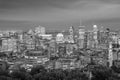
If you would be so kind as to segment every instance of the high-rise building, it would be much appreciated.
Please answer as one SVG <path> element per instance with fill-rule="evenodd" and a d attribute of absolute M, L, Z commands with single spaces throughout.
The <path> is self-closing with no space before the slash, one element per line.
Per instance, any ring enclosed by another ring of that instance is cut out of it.
<path fill-rule="evenodd" d="M 56 42 L 59 43 L 64 43 L 64 35 L 62 33 L 58 33 L 56 36 Z"/>
<path fill-rule="evenodd" d="M 17 39 L 13 38 L 6 38 L 2 39 L 2 47 L 1 51 L 10 51 L 17 52 Z"/>
<path fill-rule="evenodd" d="M 88 34 L 89 33 L 85 32 L 84 39 L 84 48 L 87 48 L 88 38 Z"/>
<path fill-rule="evenodd" d="M 112 39 L 115 44 L 118 44 L 118 37 L 116 33 L 113 33 L 112 35 Z"/>
<path fill-rule="evenodd" d="M 98 46 L 98 29 L 97 25 L 93 25 L 93 37 L 94 43 L 93 44 L 93 48 L 97 48 Z"/>
<path fill-rule="evenodd" d="M 109 35 L 105 33 L 107 32 L 106 31 L 102 29 L 101 28 L 98 32 L 98 47 L 104 49 L 102 48 L 107 49 L 108 47 L 108 39 Z"/>
<path fill-rule="evenodd" d="M 46 33 L 45 27 L 39 26 L 37 27 L 35 27 L 35 33 L 39 35 L 42 35 Z"/>
<path fill-rule="evenodd" d="M 78 44 L 79 48 L 84 48 L 84 43 L 85 35 L 85 31 L 84 26 L 79 26 L 79 30 L 78 35 L 79 35 L 78 40 Z"/>
<path fill-rule="evenodd" d="M 92 48 L 93 40 L 93 36 L 92 31 L 87 31 L 87 48 Z"/>
<path fill-rule="evenodd" d="M 74 43 L 74 27 L 72 25 L 69 29 L 69 35 L 70 33 L 69 37 L 69 41 L 70 43 Z"/>
<path fill-rule="evenodd" d="M 106 37 L 105 41 L 107 49 L 109 46 L 109 42 L 111 41 L 110 30 L 108 27 L 105 32 Z"/>
<path fill-rule="evenodd" d="M 70 35 L 74 35 L 74 27 L 72 26 L 70 26 L 69 31 Z"/>
<path fill-rule="evenodd" d="M 105 33 L 102 26 L 101 28 L 98 32 L 98 43 L 100 44 L 104 44 L 105 40 L 104 42 L 105 35 Z"/>
<path fill-rule="evenodd" d="M 109 66 L 110 68 L 113 64 L 113 57 L 112 46 L 112 42 L 110 42 L 109 45 L 109 51 L 108 56 Z"/>

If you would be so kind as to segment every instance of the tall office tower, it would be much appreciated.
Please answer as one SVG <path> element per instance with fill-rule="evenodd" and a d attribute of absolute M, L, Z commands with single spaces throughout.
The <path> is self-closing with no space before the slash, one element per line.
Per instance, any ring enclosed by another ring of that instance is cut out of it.
<path fill-rule="evenodd" d="M 98 43 L 101 44 L 103 43 L 104 32 L 103 27 L 101 27 L 98 33 Z"/>
<path fill-rule="evenodd" d="M 74 27 L 72 25 L 69 29 L 69 35 L 70 33 L 69 37 L 69 41 L 70 43 L 74 43 Z"/>
<path fill-rule="evenodd" d="M 85 31 L 84 26 L 79 26 L 79 30 L 78 34 L 79 34 L 78 40 L 78 44 L 79 48 L 84 48 L 84 43 L 85 35 Z"/>
<path fill-rule="evenodd" d="M 98 29 L 97 25 L 93 25 L 93 42 L 94 40 L 93 44 L 93 48 L 97 48 L 98 46 Z"/>
<path fill-rule="evenodd" d="M 110 30 L 108 27 L 105 32 L 106 38 L 105 43 L 106 41 L 107 48 L 109 48 L 109 42 L 111 41 Z"/>
<path fill-rule="evenodd" d="M 110 68 L 113 64 L 113 58 L 112 45 L 112 41 L 111 43 L 110 41 L 109 46 L 108 52 L 109 50 L 108 56 L 109 66 Z"/>
<path fill-rule="evenodd" d="M 93 35 L 92 31 L 87 31 L 87 48 L 92 48 L 93 40 Z"/>
<path fill-rule="evenodd" d="M 45 27 L 39 26 L 37 27 L 35 27 L 35 33 L 39 35 L 44 35 L 46 32 Z"/>
<path fill-rule="evenodd" d="M 106 35 L 103 27 L 102 26 L 98 32 L 98 40 L 99 48 L 106 48 L 106 46 L 107 46 L 105 42 L 106 42 Z"/>
<path fill-rule="evenodd" d="M 112 39 L 114 43 L 114 44 L 118 44 L 118 38 L 117 33 L 113 33 L 112 35 Z"/>
<path fill-rule="evenodd" d="M 85 32 L 84 43 L 84 48 L 87 48 L 88 38 L 88 32 Z"/>

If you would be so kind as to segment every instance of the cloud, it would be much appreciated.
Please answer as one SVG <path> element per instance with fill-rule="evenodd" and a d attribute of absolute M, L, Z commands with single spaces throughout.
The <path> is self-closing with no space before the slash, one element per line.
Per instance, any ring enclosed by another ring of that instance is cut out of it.
<path fill-rule="evenodd" d="M 114 18 L 120 18 L 120 0 L 85 0 L 0 0 L 0 20 L 4 20 L 4 23 L 3 22 L 1 26 L 7 26 L 5 25 L 5 21 L 8 25 L 8 22 L 6 21 L 13 21 L 9 24 L 12 26 L 12 22 L 15 23 L 15 21 L 21 22 L 22 21 L 29 21 L 25 23 L 22 22 L 22 26 L 27 26 L 26 24 L 30 24 L 28 22 L 45 24 L 49 24 L 55 27 L 56 27 L 58 23 L 58 27 L 59 26 L 63 24 L 69 24 L 73 23 L 73 24 L 80 21 L 80 20 L 87 21 L 103 20 L 108 20 L 108 21 Z M 21 24 L 19 23 L 16 24 L 16 26 L 18 26 L 17 24 Z"/>

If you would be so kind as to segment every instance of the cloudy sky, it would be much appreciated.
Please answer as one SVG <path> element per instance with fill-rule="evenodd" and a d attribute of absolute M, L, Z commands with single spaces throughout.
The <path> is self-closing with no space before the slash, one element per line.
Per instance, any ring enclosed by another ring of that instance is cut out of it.
<path fill-rule="evenodd" d="M 88 28 L 91 28 L 92 25 L 95 24 L 99 26 L 110 27 L 108 28 L 115 29 L 120 29 L 120 0 L 0 0 L 0 30 L 17 29 L 21 29 L 23 30 L 31 28 L 39 25 L 44 26 L 48 29 L 53 30 L 58 29 L 62 30 L 63 29 L 67 29 L 68 27 L 73 25 L 74 26 L 77 28 L 80 24 L 81 22 L 81 25 L 85 25 L 87 29 Z"/>

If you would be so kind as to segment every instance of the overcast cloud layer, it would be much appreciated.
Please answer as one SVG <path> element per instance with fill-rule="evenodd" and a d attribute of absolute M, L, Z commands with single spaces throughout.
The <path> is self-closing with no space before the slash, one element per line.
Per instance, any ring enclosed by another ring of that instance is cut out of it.
<path fill-rule="evenodd" d="M 120 29 L 119 24 L 120 26 L 120 0 L 0 0 L 0 29 L 5 29 L 3 30 L 10 29 L 22 29 L 22 30 L 31 28 L 34 26 L 38 26 L 39 24 L 48 28 L 46 29 L 66 29 L 67 27 L 72 25 L 76 27 L 80 25 L 80 20 L 82 23 L 82 25 L 84 25 L 88 28 L 89 28 L 94 24 L 96 24 L 100 26 L 108 27 L 116 29 Z"/>

